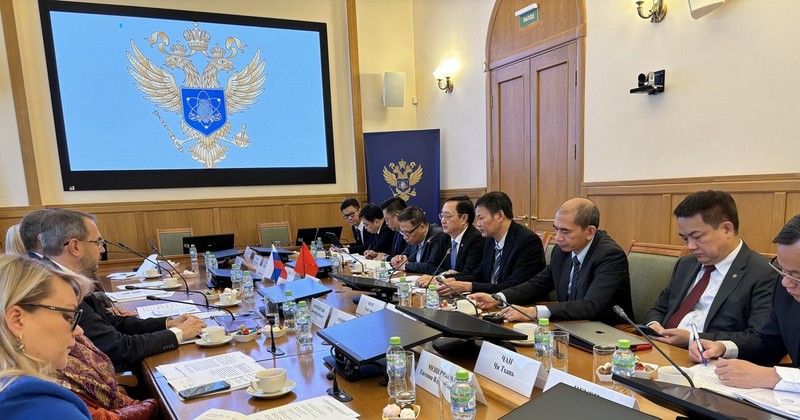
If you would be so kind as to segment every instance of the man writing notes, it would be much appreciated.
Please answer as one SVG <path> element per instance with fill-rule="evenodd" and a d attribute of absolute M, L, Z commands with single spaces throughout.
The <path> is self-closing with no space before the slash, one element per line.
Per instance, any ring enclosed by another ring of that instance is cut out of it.
<path fill-rule="evenodd" d="M 686 197 L 674 210 L 680 235 L 693 255 L 680 258 L 676 264 L 670 282 L 660 295 L 654 307 L 646 314 L 644 322 L 661 335 L 652 338 L 677 346 L 686 347 L 690 340 L 691 325 L 696 326 L 702 338 L 730 340 L 739 336 L 754 334 L 768 322 L 775 279 L 775 274 L 764 257 L 749 248 L 738 236 L 739 221 L 736 203 L 727 192 L 708 190 L 694 193 Z"/>
<path fill-rule="evenodd" d="M 371 236 L 364 245 L 365 246 L 364 253 L 371 250 L 380 253 L 385 253 L 390 252 L 392 243 L 393 231 L 387 227 L 384 218 L 383 213 L 377 205 L 370 203 L 362 208 L 359 213 L 360 218 L 366 232 L 370 232 Z"/>
<path fill-rule="evenodd" d="M 143 358 L 178 348 L 179 342 L 184 338 L 194 337 L 206 326 L 205 322 L 190 314 L 185 314 L 175 319 L 163 317 L 143 320 L 130 316 L 120 316 L 110 313 L 99 299 L 90 293 L 78 306 L 84 311 L 79 322 L 86 336 L 102 351 L 108 355 L 118 372 L 134 367 Z M 40 238 L 45 256 L 54 262 L 62 271 L 80 274 L 93 279 L 103 248 L 104 241 L 96 224 L 94 217 L 86 213 L 63 209 L 49 211 L 42 220 Z"/>
<path fill-rule="evenodd" d="M 340 208 L 344 219 L 351 227 L 353 235 L 356 243 L 348 247 L 349 252 L 356 253 L 363 253 L 367 248 L 366 244 L 371 242 L 372 238 L 372 234 L 365 230 L 360 217 L 360 203 L 354 198 L 347 198 L 341 203 Z"/>
<path fill-rule="evenodd" d="M 364 253 L 365 256 L 370 259 L 384 260 L 388 261 L 395 256 L 401 254 L 406 247 L 406 243 L 400 230 L 400 223 L 398 219 L 399 214 L 408 207 L 406 202 L 399 197 L 394 196 L 384 201 L 380 206 L 386 225 L 394 232 L 392 242 L 391 251 L 388 253 L 378 253 L 371 250 Z"/>
<path fill-rule="evenodd" d="M 473 274 L 457 276 L 458 281 L 447 281 L 459 293 L 470 292 L 482 292 L 493 293 L 521 283 L 534 276 L 545 268 L 544 250 L 541 240 L 535 233 L 513 221 L 513 210 L 510 198 L 503 192 L 496 191 L 487 193 L 478 199 L 475 204 L 475 217 L 477 229 L 485 239 L 481 264 Z"/>
<path fill-rule="evenodd" d="M 431 274 L 439 263 L 430 257 L 434 250 L 443 239 L 442 228 L 435 224 L 428 224 L 424 211 L 417 207 L 408 207 L 399 214 L 398 218 L 400 230 L 407 245 L 403 253 L 392 258 L 391 263 L 394 269 L 407 272 Z"/>
<path fill-rule="evenodd" d="M 613 306 L 618 304 L 630 315 L 632 311 L 628 263 L 625 253 L 620 247 L 606 232 L 599 230 L 600 214 L 596 204 L 585 198 L 574 198 L 563 203 L 556 213 L 554 223 L 557 245 L 553 250 L 550 264 L 540 273 L 521 284 L 491 296 L 485 292 L 468 296 L 477 301 L 479 308 L 494 308 L 504 301 L 513 304 L 526 304 L 544 300 L 551 291 L 556 290 L 557 302 L 528 308 L 516 308 L 534 318 L 541 317 L 556 320 L 567 320 L 571 319 L 600 321 L 613 325 L 625 322 L 614 313 Z M 499 313 L 510 321 L 528 320 L 525 316 L 510 308 L 505 308 Z"/>
<path fill-rule="evenodd" d="M 772 241 L 778 245 L 777 256 L 770 264 L 780 278 L 774 289 L 770 319 L 754 334 L 736 337 L 729 341 L 710 341 L 703 339 L 701 343 L 705 350 L 702 355 L 708 360 L 714 358 L 723 357 L 716 361 L 716 373 L 724 385 L 745 388 L 765 388 L 796 392 L 800 392 L 800 325 L 800 215 L 796 215 L 787 223 Z M 693 342 L 689 347 L 691 359 L 696 362 L 702 361 L 697 347 Z M 770 367 L 778 363 L 787 353 L 792 360 L 793 368 L 780 366 Z"/>

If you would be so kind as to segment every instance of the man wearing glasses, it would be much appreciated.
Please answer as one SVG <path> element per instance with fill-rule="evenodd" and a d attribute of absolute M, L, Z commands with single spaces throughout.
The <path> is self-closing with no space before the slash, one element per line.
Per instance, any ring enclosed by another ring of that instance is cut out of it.
<path fill-rule="evenodd" d="M 424 211 L 417 207 L 408 207 L 398 215 L 400 231 L 407 245 L 403 253 L 392 258 L 391 265 L 396 270 L 415 273 L 434 274 L 438 261 L 432 260 L 431 256 L 443 234 L 441 227 L 435 224 L 428 224 Z"/>
<path fill-rule="evenodd" d="M 800 392 L 800 350 L 800 215 L 796 215 L 787 223 L 772 241 L 778 245 L 777 256 L 771 263 L 772 268 L 781 277 L 775 286 L 770 319 L 754 334 L 735 338 L 730 341 L 716 341 L 700 340 L 704 350 L 702 354 L 707 360 L 720 357 L 716 362 L 715 372 L 724 385 L 745 388 L 764 388 L 796 392 Z M 701 362 L 700 352 L 693 342 L 689 347 L 691 360 Z M 779 363 L 787 354 L 791 357 L 793 368 L 779 366 L 771 367 Z"/>
<path fill-rule="evenodd" d="M 483 260 L 483 253 L 486 240 L 473 225 L 475 218 L 475 211 L 472 201 L 466 196 L 456 196 L 448 199 L 443 205 L 439 217 L 441 221 L 443 231 L 449 236 L 449 240 L 440 240 L 430 258 L 437 263 L 442 262 L 440 270 L 445 276 L 457 278 L 472 275 L 477 272 Z M 452 292 L 447 286 L 439 284 L 436 292 L 446 296 Z M 454 289 L 453 280 L 446 280 Z"/>
<path fill-rule="evenodd" d="M 117 371 L 123 371 L 135 366 L 143 358 L 177 348 L 181 339 L 194 337 L 206 326 L 205 322 L 192 315 L 185 314 L 173 320 L 165 317 L 144 320 L 131 316 L 120 316 L 109 312 L 101 300 L 93 294 L 89 294 L 78 306 L 83 312 L 79 323 L 86 336 L 102 351 L 108 355 Z M 42 220 L 40 238 L 44 254 L 63 272 L 75 273 L 94 279 L 105 243 L 92 215 L 74 210 L 58 209 L 47 213 Z"/>
<path fill-rule="evenodd" d="M 672 212 L 677 217 L 678 232 L 692 255 L 680 258 L 676 264 L 670 282 L 661 293 L 653 308 L 646 314 L 644 322 L 659 334 L 654 339 L 677 346 L 684 347 L 689 345 L 692 325 L 696 326 L 701 338 L 716 340 L 729 340 L 741 336 L 752 335 L 768 322 L 775 276 L 766 258 L 749 248 L 738 236 L 739 221 L 736 203 L 728 192 L 708 190 L 690 194 Z"/>
<path fill-rule="evenodd" d="M 353 198 L 347 198 L 341 203 L 340 208 L 344 219 L 351 227 L 355 239 L 355 243 L 348 246 L 349 252 L 363 254 L 367 249 L 367 244 L 372 242 L 372 234 L 365 229 L 360 217 L 360 205 L 357 199 Z"/>

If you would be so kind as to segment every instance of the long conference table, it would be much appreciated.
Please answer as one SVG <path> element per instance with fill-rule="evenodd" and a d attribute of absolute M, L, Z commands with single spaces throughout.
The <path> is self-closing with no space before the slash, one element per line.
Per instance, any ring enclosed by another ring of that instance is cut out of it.
<path fill-rule="evenodd" d="M 159 401 L 161 418 L 193 419 L 212 408 L 232 410 L 246 415 L 271 408 L 324 395 L 333 382 L 326 377 L 330 370 L 322 358 L 331 354 L 331 348 L 315 332 L 313 351 L 301 353 L 293 333 L 289 333 L 276 339 L 276 345 L 287 354 L 277 357 L 266 351 L 270 346 L 269 338 L 262 336 L 246 343 L 235 342 L 217 347 L 202 347 L 195 344 L 181 345 L 178 349 L 143 359 L 140 377 Z M 235 351 L 239 351 L 251 357 L 264 368 L 278 367 L 287 369 L 287 378 L 297 383 L 293 391 L 282 397 L 271 399 L 253 398 L 243 389 L 182 402 L 156 368 L 161 365 L 204 358 Z M 380 385 L 382 378 L 375 377 L 352 382 L 339 378 L 339 386 L 354 398 L 346 405 L 361 415 L 362 419 L 380 418 L 383 407 L 390 402 L 384 386 Z M 487 405 L 478 404 L 476 419 L 497 419 L 531 399 L 477 374 L 479 383 L 487 400 Z M 365 292 L 354 291 L 345 285 L 329 278 L 323 278 L 321 283 L 334 290 L 320 299 L 332 307 L 354 315 L 356 308 L 352 297 Z M 117 285 L 136 284 L 140 280 L 112 281 L 106 275 L 113 272 L 130 271 L 140 260 L 118 260 L 113 263 L 101 266 L 99 273 L 102 287 L 107 291 L 118 291 Z M 570 351 L 568 373 L 592 381 L 592 354 L 573 347 Z M 420 419 L 439 419 L 439 397 L 418 387 L 416 403 L 421 406 Z M 641 411 L 660 418 L 675 418 L 678 414 L 636 395 Z M 691 366 L 687 350 L 663 344 L 662 349 L 681 366 Z M 655 349 L 636 351 L 642 361 L 662 366 L 668 363 Z M 190 290 L 206 290 L 205 275 L 202 269 L 200 275 L 188 280 Z M 475 360 L 439 355 L 465 369 L 474 370 Z M 185 294 L 178 289 L 171 299 L 190 300 L 204 304 L 203 298 L 196 294 Z M 148 300 L 139 300 L 115 305 L 127 310 L 156 303 Z M 261 303 L 257 293 L 255 305 L 232 307 L 233 312 L 255 310 Z M 422 349 L 437 355 L 430 342 L 412 349 L 419 354 Z M 529 347 L 517 347 L 517 353 L 533 358 L 533 349 Z M 541 389 L 535 388 L 533 398 L 541 394 Z M 184 261 L 178 269 L 182 271 L 188 261 Z M 506 323 L 505 327 L 512 328 L 512 323 Z M 370 339 L 366 333 L 364 339 Z"/>

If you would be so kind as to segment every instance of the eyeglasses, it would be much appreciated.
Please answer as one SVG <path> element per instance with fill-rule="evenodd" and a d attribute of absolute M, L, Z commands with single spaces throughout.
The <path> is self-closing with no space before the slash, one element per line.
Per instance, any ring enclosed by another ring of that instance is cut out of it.
<path fill-rule="evenodd" d="M 455 217 L 459 217 L 460 215 L 461 214 L 452 215 L 454 214 L 446 213 L 439 213 L 438 215 L 439 219 L 449 219 L 455 216 Z"/>
<path fill-rule="evenodd" d="M 103 239 L 93 240 L 89 240 L 75 239 L 78 240 L 76 241 L 93 243 L 99 248 L 105 249 L 106 244 L 110 243 L 109 242 L 109 241 Z M 68 241 L 61 245 L 65 246 L 69 245 L 70 241 Z"/>
<path fill-rule="evenodd" d="M 64 316 L 65 320 L 71 323 L 71 331 L 74 331 L 80 319 L 84 309 L 74 309 L 64 308 L 48 305 L 33 303 L 23 303 L 18 306 L 25 307 L 37 307 L 59 312 L 70 313 L 74 315 L 70 316 Z"/>
<path fill-rule="evenodd" d="M 772 268 L 779 274 L 783 277 L 786 277 L 796 282 L 800 283 L 800 278 L 798 278 L 794 276 L 789 274 L 779 265 L 777 261 L 777 257 L 774 257 L 769 263 Z"/>
<path fill-rule="evenodd" d="M 356 212 L 351 212 L 347 213 L 344 213 L 343 216 L 344 219 L 348 219 L 353 217 L 356 216 Z"/>
<path fill-rule="evenodd" d="M 404 232 L 401 230 L 400 232 L 403 237 L 407 237 L 409 236 L 423 224 L 421 223 L 408 232 Z"/>

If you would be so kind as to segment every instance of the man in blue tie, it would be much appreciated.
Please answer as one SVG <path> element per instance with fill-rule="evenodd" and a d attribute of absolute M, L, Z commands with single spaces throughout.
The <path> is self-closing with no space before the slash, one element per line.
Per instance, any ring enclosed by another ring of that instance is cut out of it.
<path fill-rule="evenodd" d="M 624 251 L 605 231 L 599 230 L 600 213 L 595 203 L 585 198 L 574 198 L 563 203 L 556 213 L 553 225 L 556 233 L 557 246 L 553 249 L 550 265 L 527 281 L 496 294 L 479 293 L 468 296 L 481 308 L 494 308 L 505 302 L 511 304 L 529 304 L 545 300 L 550 292 L 555 290 L 558 302 L 537 305 L 529 308 L 515 307 L 533 318 L 549 318 L 553 320 L 567 320 L 572 319 L 601 321 L 611 325 L 625 323 L 613 311 L 613 305 L 620 305 L 628 314 L 632 313 L 628 262 Z M 510 321 L 521 321 L 529 319 L 511 308 L 505 308 L 499 312 Z"/>

